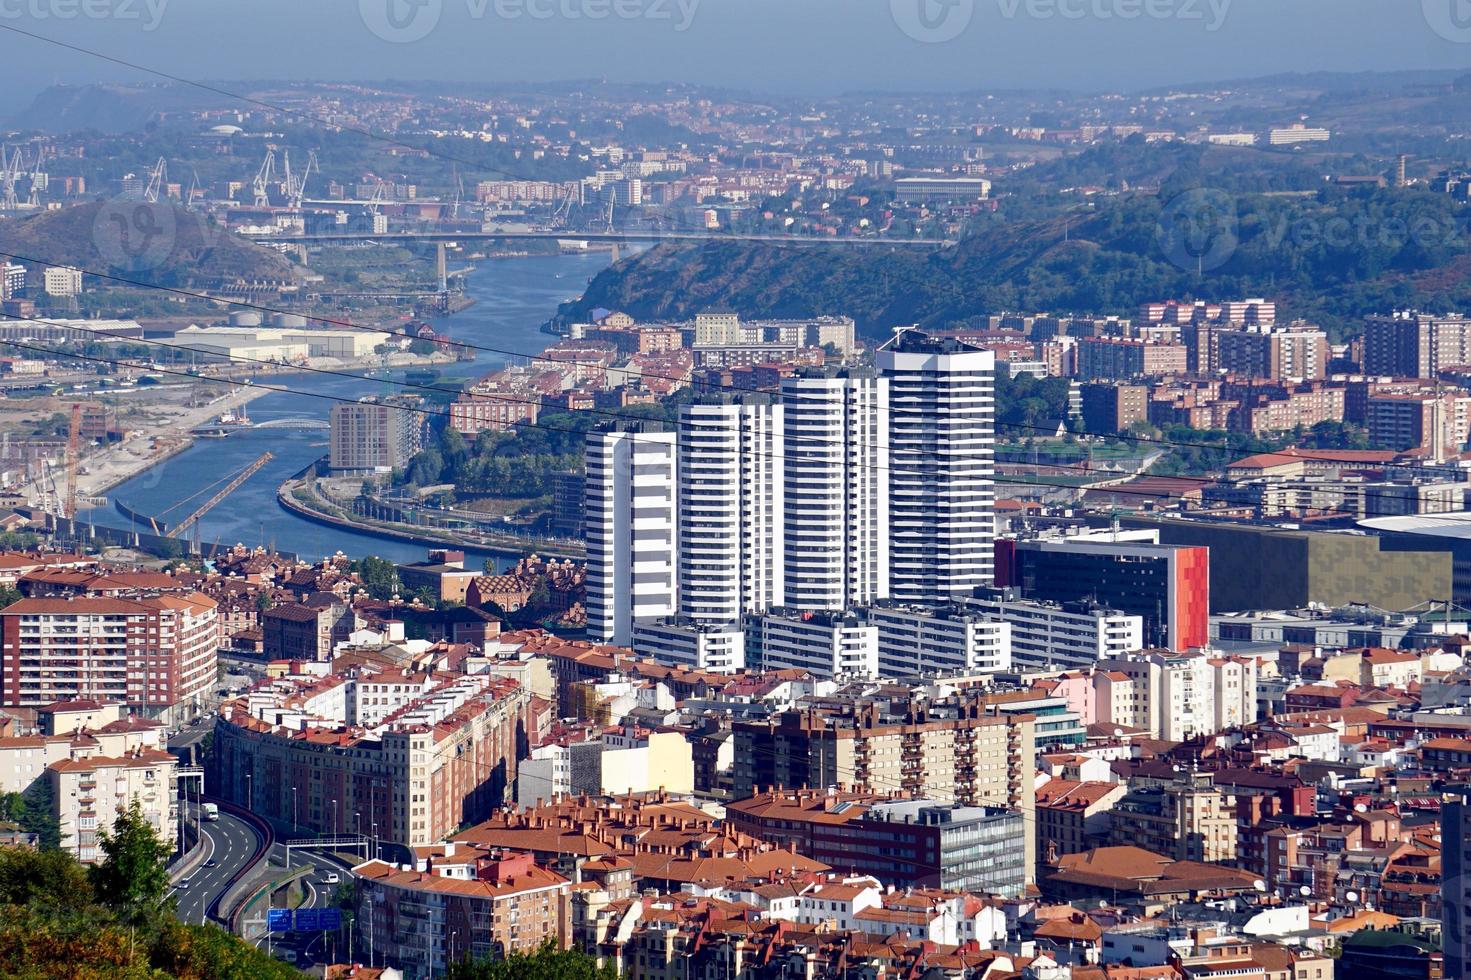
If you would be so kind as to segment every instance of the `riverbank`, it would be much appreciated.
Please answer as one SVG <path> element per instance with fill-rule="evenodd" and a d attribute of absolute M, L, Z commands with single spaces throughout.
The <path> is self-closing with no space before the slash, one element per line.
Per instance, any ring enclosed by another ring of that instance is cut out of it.
<path fill-rule="evenodd" d="M 205 403 L 172 405 L 165 400 L 145 406 L 148 414 L 161 416 L 127 433 L 123 440 L 83 457 L 78 483 L 79 497 L 96 498 L 192 447 L 195 441 L 193 430 L 206 425 L 225 413 L 236 413 L 256 399 L 274 393 L 273 380 L 316 375 L 299 367 L 283 366 L 277 369 L 252 374 L 249 386 L 233 378 L 227 392 Z M 309 366 L 331 371 L 358 372 L 386 366 L 392 369 L 441 366 L 456 363 L 454 357 L 442 354 L 420 355 L 402 352 L 389 355 L 385 366 L 383 357 L 352 359 L 314 359 Z M 152 391 L 162 395 L 208 389 L 225 382 L 203 378 L 197 382 L 133 389 L 140 394 Z"/>
<path fill-rule="evenodd" d="M 316 493 L 311 478 L 293 478 L 282 483 L 277 489 L 276 498 L 281 507 L 295 515 L 313 523 L 366 535 L 432 547 L 464 548 L 517 558 L 534 553 L 542 557 L 585 561 L 585 549 L 566 548 L 553 543 L 507 535 L 503 537 L 484 535 L 472 535 L 404 525 L 354 515 L 348 516 L 323 509 L 326 505 Z"/>

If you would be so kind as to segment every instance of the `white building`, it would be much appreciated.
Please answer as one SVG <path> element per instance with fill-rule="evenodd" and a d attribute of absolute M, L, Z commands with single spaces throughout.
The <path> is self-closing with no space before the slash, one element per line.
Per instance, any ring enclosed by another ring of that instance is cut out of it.
<path fill-rule="evenodd" d="M 961 606 L 933 607 L 883 603 L 864 609 L 863 614 L 868 623 L 878 629 L 880 674 L 885 677 L 915 676 L 924 673 L 990 673 L 1008 671 L 1011 667 L 1011 626 L 997 617 Z"/>
<path fill-rule="evenodd" d="M 0 268 L 0 299 L 8 299 L 16 297 L 24 290 L 26 282 L 26 270 L 23 265 L 6 261 Z"/>
<path fill-rule="evenodd" d="M 878 353 L 877 364 L 889 383 L 889 595 L 904 602 L 940 602 L 963 599 L 994 581 L 994 354 L 948 338 L 934 338 L 915 330 L 905 330 Z"/>
<path fill-rule="evenodd" d="M 888 537 L 888 382 L 867 370 L 849 370 L 834 372 L 807 372 L 784 380 L 781 393 L 784 418 L 784 603 L 796 609 L 841 611 L 887 597 L 890 571 L 885 541 Z"/>
<path fill-rule="evenodd" d="M 1089 668 L 1101 660 L 1140 650 L 1143 646 L 1144 625 L 1142 617 L 1127 615 L 1114 610 L 1008 598 L 996 595 L 968 600 L 966 607 L 1007 623 L 1010 628 L 1011 662 L 1019 668 L 1042 669 Z"/>
<path fill-rule="evenodd" d="M 83 274 L 81 270 L 68 267 L 47 267 L 44 272 L 43 284 L 46 295 L 62 297 L 75 296 L 82 292 L 82 286 Z"/>
<path fill-rule="evenodd" d="M 676 612 L 675 558 L 676 554 L 675 435 L 631 421 L 588 433 L 586 448 L 587 613 L 589 634 L 604 642 L 626 646 L 631 644 L 633 619 L 668 617 Z"/>
<path fill-rule="evenodd" d="M 98 833 L 112 830 L 117 816 L 135 801 L 139 803 L 142 817 L 164 842 L 177 840 L 177 758 L 168 752 L 155 748 L 137 750 L 118 757 L 98 755 L 70 758 L 53 763 L 47 770 L 53 797 L 53 813 L 60 826 L 62 845 L 83 862 L 95 862 L 103 857 L 98 846 Z"/>
<path fill-rule="evenodd" d="M 879 676 L 878 628 L 864 623 L 854 615 L 786 609 L 748 620 L 748 634 L 752 658 L 758 662 L 762 670 L 803 669 L 818 677 L 838 677 L 851 676 L 873 678 Z"/>
<path fill-rule="evenodd" d="M 1101 723 L 1135 727 L 1149 731 L 1153 737 L 1181 742 L 1195 735 L 1206 735 L 1256 720 L 1256 662 L 1249 658 L 1212 656 L 1202 652 L 1179 654 L 1161 651 L 1146 651 L 1100 662 L 1094 676 L 1096 716 Z"/>
<path fill-rule="evenodd" d="M 738 629 L 743 614 L 759 614 L 783 602 L 783 518 L 782 485 L 783 459 L 782 408 L 761 395 L 742 398 L 712 398 L 685 405 L 681 408 L 678 443 L 678 581 L 680 614 L 695 622 Z"/>
<path fill-rule="evenodd" d="M 638 656 L 651 658 L 662 664 L 685 667 L 697 670 L 730 673 L 740 672 L 745 666 L 745 636 L 739 624 L 716 625 L 693 622 L 687 619 L 670 617 L 659 619 L 638 619 L 633 622 L 631 647 Z"/>

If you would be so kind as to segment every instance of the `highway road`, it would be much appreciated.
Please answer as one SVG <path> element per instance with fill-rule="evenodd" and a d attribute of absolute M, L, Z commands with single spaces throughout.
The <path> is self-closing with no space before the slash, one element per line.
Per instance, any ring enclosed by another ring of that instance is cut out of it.
<path fill-rule="evenodd" d="M 175 888 L 178 918 L 195 925 L 203 923 L 210 912 L 210 905 L 228 888 L 235 874 L 253 862 L 261 848 L 262 836 L 251 824 L 222 810 L 218 820 L 202 823 L 206 862 Z"/>
<path fill-rule="evenodd" d="M 328 908 L 340 883 L 351 880 L 351 863 L 345 863 L 321 853 L 300 851 L 292 851 L 291 866 L 313 865 L 314 871 L 304 879 L 307 891 L 302 907 Z M 347 936 L 345 931 L 336 936 L 319 933 L 279 933 L 272 936 L 269 945 L 263 936 L 256 944 L 262 949 L 269 947 L 278 958 L 287 958 L 286 951 L 291 951 L 295 958 L 290 961 L 300 968 L 305 969 L 319 963 L 334 962 L 331 943 L 335 939 L 343 945 L 344 956 Z M 284 862 L 286 858 L 284 847 L 278 844 L 272 850 L 272 860 Z M 335 882 L 327 880 L 335 875 L 339 881 Z"/>

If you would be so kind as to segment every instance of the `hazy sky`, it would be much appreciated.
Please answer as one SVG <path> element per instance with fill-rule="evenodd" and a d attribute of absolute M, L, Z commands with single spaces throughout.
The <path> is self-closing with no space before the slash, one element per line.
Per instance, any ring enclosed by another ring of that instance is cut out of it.
<path fill-rule="evenodd" d="M 541 80 L 596 77 L 633 81 L 684 80 L 772 91 L 823 94 L 862 88 L 935 90 L 980 87 L 1128 88 L 1303 70 L 1471 69 L 1471 0 L 0 0 L 0 26 L 32 31 L 180 75 L 199 79 L 286 78 Z M 0 111 L 11 111 L 48 84 L 147 78 L 127 70 L 0 29 Z"/>

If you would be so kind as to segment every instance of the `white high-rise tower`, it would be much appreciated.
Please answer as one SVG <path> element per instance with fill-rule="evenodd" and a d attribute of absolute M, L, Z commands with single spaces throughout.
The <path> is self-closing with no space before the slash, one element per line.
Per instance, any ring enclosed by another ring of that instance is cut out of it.
<path fill-rule="evenodd" d="M 633 619 L 673 615 L 676 608 L 675 558 L 676 554 L 676 434 L 656 431 L 654 424 L 627 422 L 588 432 L 586 447 L 587 614 L 589 635 L 601 641 L 621 645 L 631 644 Z"/>
<path fill-rule="evenodd" d="M 801 610 L 844 610 L 889 596 L 888 525 L 888 381 L 871 371 L 855 369 L 832 372 L 807 372 L 785 379 L 781 391 L 784 439 L 785 606 Z"/>
<path fill-rule="evenodd" d="M 768 395 L 702 398 L 681 408 L 678 447 L 678 579 L 680 615 L 704 625 L 738 625 L 745 614 L 759 614 L 782 603 L 783 578 L 782 489 L 783 457 L 782 406 L 774 404 Z"/>
<path fill-rule="evenodd" d="M 994 354 L 949 338 L 933 338 L 917 330 L 905 330 L 878 352 L 877 363 L 889 385 L 889 569 L 891 597 L 902 602 L 937 603 L 969 597 L 975 588 L 992 585 L 994 569 Z"/>

